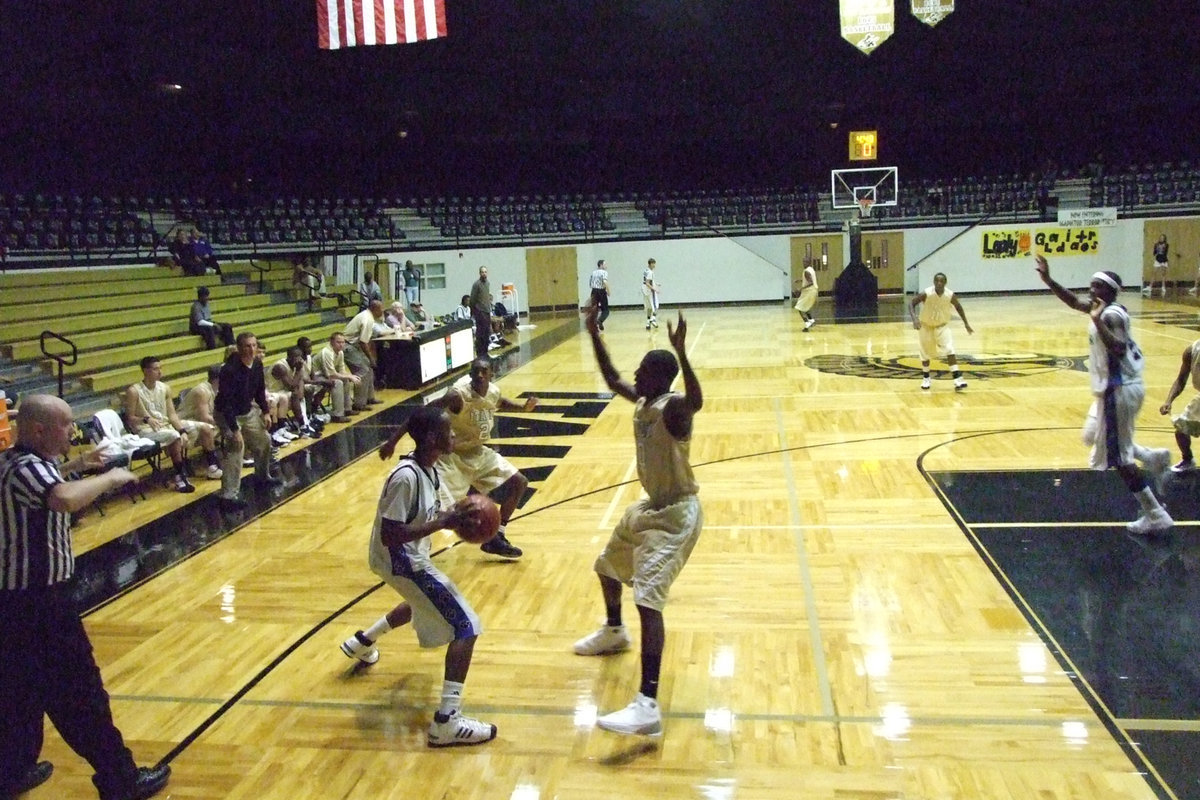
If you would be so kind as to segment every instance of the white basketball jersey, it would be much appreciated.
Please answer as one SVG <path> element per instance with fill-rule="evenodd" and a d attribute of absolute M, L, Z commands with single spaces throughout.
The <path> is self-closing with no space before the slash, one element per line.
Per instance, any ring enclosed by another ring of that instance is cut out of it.
<path fill-rule="evenodd" d="M 133 409 L 131 424 L 139 424 L 137 418 L 141 416 L 148 416 L 155 422 L 160 424 L 168 422 L 166 407 L 168 401 L 168 386 L 159 380 L 152 389 L 146 386 L 144 382 L 140 381 L 134 384 L 143 415 L 136 414 L 137 409 Z"/>
<path fill-rule="evenodd" d="M 938 295 L 934 287 L 930 286 L 925 291 L 925 299 L 922 305 L 919 317 L 921 324 L 928 327 L 936 327 L 943 326 L 949 323 L 953 314 L 952 299 L 954 295 L 953 290 L 945 289 L 943 295 Z"/>
<path fill-rule="evenodd" d="M 651 402 L 644 398 L 638 398 L 634 414 L 634 430 L 638 477 L 654 508 L 661 508 L 676 502 L 684 496 L 698 493 L 698 488 L 689 461 L 690 439 L 677 440 L 667 429 L 663 420 L 663 411 L 670 398 L 680 397 L 679 393 L 667 392 Z"/>
<path fill-rule="evenodd" d="M 478 395 L 471 386 L 470 375 L 461 378 L 450 388 L 463 399 L 463 410 L 458 414 L 450 414 L 452 430 L 455 436 L 454 451 L 462 453 L 477 449 L 489 440 L 495 411 L 498 407 L 501 395 L 500 389 L 494 381 L 490 383 L 485 396 Z"/>
<path fill-rule="evenodd" d="M 1114 303 L 1107 306 L 1101 313 L 1101 320 L 1109 321 L 1109 330 L 1124 331 L 1126 343 L 1125 354 L 1119 357 L 1111 355 L 1097 332 L 1095 322 L 1089 320 L 1089 344 L 1090 348 L 1089 369 L 1092 391 L 1096 394 L 1102 394 L 1110 387 L 1142 382 L 1144 359 L 1132 335 L 1130 318 L 1125 308 Z"/>
<path fill-rule="evenodd" d="M 1200 392 L 1200 338 L 1191 345 L 1192 364 L 1191 369 L 1191 378 L 1193 387 Z"/>

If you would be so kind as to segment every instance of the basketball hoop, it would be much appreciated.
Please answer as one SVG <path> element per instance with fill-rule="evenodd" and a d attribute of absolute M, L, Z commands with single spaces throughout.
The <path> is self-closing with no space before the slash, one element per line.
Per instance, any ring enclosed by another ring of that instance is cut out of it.
<path fill-rule="evenodd" d="M 869 197 L 864 196 L 864 197 L 858 199 L 857 201 L 860 213 L 860 218 L 870 218 L 874 201 Z"/>

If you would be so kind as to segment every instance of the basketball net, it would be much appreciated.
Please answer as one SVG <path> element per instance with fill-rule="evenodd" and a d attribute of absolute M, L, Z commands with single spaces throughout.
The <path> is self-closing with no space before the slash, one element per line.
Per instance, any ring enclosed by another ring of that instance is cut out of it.
<path fill-rule="evenodd" d="M 875 201 L 868 197 L 863 197 L 857 200 L 860 210 L 860 218 L 867 218 L 871 217 L 871 211 Z"/>

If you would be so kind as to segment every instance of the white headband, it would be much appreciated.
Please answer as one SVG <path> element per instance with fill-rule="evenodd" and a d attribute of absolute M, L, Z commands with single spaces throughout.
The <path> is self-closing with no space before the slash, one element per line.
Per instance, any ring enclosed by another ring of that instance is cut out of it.
<path fill-rule="evenodd" d="M 1119 292 L 1121 291 L 1121 286 L 1109 275 L 1103 272 L 1097 272 L 1092 275 L 1092 280 L 1098 280 L 1110 286 L 1114 291 Z"/>

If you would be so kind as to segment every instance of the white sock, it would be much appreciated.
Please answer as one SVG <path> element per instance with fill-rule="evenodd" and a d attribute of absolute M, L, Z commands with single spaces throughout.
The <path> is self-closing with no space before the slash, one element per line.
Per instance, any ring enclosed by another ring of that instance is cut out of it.
<path fill-rule="evenodd" d="M 441 705 L 439 706 L 438 713 L 446 716 L 450 716 L 461 709 L 464 684 L 447 680 L 444 681 L 441 699 Z"/>
<path fill-rule="evenodd" d="M 364 635 L 373 642 L 378 640 L 379 637 L 391 631 L 392 627 L 389 623 L 385 614 L 376 622 L 365 631 Z"/>
<path fill-rule="evenodd" d="M 1161 510 L 1162 507 L 1150 488 L 1148 486 L 1135 493 L 1135 495 L 1143 511 L 1147 513 L 1157 510 Z"/>

